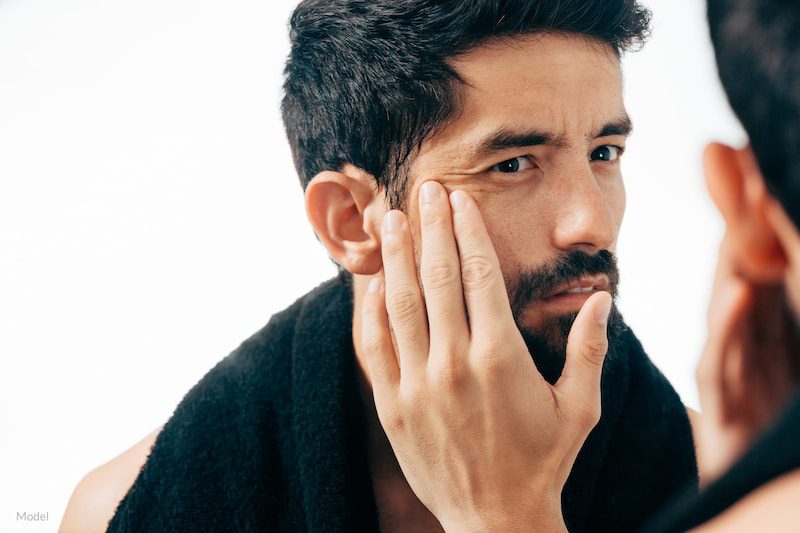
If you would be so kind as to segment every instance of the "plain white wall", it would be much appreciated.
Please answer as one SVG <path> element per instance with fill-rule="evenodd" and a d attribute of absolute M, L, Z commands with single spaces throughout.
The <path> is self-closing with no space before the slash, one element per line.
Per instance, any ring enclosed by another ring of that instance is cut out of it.
<path fill-rule="evenodd" d="M 87 0 L 6 0 L 0 3 L 0 531 L 55 531 L 73 487 L 87 471 L 117 455 L 167 419 L 184 394 L 210 368 L 279 310 L 336 272 L 309 226 L 279 115 L 281 73 L 288 46 L 286 25 L 295 1 L 237 1 L 141 0 L 134 2 Z M 721 225 L 706 196 L 699 157 L 704 143 L 714 137 L 737 143 L 743 139 L 718 86 L 701 3 L 696 0 L 651 0 L 655 15 L 654 36 L 644 50 L 625 59 L 627 105 L 636 125 L 624 162 L 629 207 L 620 240 L 621 309 L 653 358 L 690 406 L 698 407 L 692 370 L 703 344 L 705 309 Z M 49 523 L 37 526 L 15 523 L 15 512 L 49 512 Z"/>

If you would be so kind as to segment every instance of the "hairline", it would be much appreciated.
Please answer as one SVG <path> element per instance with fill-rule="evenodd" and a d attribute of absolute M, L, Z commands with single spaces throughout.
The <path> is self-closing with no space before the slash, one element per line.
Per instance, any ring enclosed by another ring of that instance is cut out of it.
<path fill-rule="evenodd" d="M 535 40 L 546 35 L 562 37 L 583 41 L 588 46 L 594 49 L 601 49 L 619 62 L 627 48 L 621 49 L 610 42 L 601 38 L 585 33 L 548 29 L 534 29 L 525 33 L 489 36 L 478 41 L 450 56 L 444 58 L 444 62 L 450 67 L 455 75 L 450 81 L 449 86 L 452 108 L 449 114 L 431 128 L 427 135 L 421 138 L 412 146 L 407 148 L 406 157 L 396 166 L 390 161 L 386 172 L 394 172 L 394 177 L 391 182 L 399 181 L 402 186 L 402 191 L 394 191 L 399 197 L 399 201 L 395 202 L 387 196 L 386 207 L 405 211 L 407 207 L 407 202 L 410 186 L 408 173 L 423 143 L 435 137 L 460 117 L 464 110 L 463 101 L 466 87 L 472 87 L 467 81 L 460 76 L 456 67 L 459 58 L 469 54 L 483 47 L 492 47 L 513 46 L 517 43 Z M 377 177 L 372 176 L 380 192 L 381 186 Z M 340 168 L 349 162 L 340 163 Z"/>

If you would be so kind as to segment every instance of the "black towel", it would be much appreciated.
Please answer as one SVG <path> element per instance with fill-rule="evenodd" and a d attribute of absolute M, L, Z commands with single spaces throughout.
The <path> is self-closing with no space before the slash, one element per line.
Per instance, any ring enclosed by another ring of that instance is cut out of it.
<path fill-rule="evenodd" d="M 722 513 L 754 490 L 783 475 L 800 468 L 800 390 L 798 390 L 783 412 L 774 423 L 734 465 L 718 479 L 703 489 L 699 494 L 691 490 L 684 494 L 680 494 L 655 517 L 648 524 L 646 531 L 656 533 L 665 532 L 683 532 L 701 525 Z"/>
<path fill-rule="evenodd" d="M 303 531 L 326 532 L 379 530 L 366 450 L 365 408 L 359 394 L 352 334 L 352 297 L 347 277 L 340 275 L 320 285 L 275 316 L 266 325 L 208 372 L 185 396 L 157 438 L 144 466 L 107 528 L 113 532 L 172 531 Z M 696 484 L 695 458 L 687 415 L 674 390 L 648 359 L 632 333 L 628 329 L 607 355 L 602 382 L 602 418 L 581 451 L 563 493 L 564 517 L 571 531 L 633 531 L 675 490 L 686 483 Z"/>

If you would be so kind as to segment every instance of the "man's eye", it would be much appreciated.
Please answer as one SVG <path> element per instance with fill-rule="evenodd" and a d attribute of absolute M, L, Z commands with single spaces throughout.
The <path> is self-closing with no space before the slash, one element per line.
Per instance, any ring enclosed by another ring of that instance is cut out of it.
<path fill-rule="evenodd" d="M 608 145 L 604 145 L 594 150 L 591 155 L 591 161 L 603 161 L 612 162 L 618 159 L 624 151 L 622 147 Z"/>
<path fill-rule="evenodd" d="M 534 168 L 534 165 L 528 156 L 519 156 L 499 163 L 490 167 L 489 171 L 498 171 L 504 173 L 515 173 L 524 170 L 528 170 Z"/>

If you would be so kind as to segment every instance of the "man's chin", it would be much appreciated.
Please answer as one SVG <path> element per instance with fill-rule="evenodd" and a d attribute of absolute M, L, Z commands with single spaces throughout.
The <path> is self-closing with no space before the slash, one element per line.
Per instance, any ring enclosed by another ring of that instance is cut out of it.
<path fill-rule="evenodd" d="M 571 312 L 560 314 L 548 314 L 538 313 L 528 315 L 517 321 L 517 326 L 538 369 L 551 384 L 556 382 L 561 373 L 566 356 L 566 347 L 569 334 L 578 312 Z M 621 334 L 623 327 L 622 317 L 614 304 L 609 317 L 608 328 L 609 345 Z"/>
<path fill-rule="evenodd" d="M 532 357 L 538 369 L 549 382 L 554 383 L 560 375 L 566 355 L 566 344 L 569 332 L 578 313 L 569 313 L 560 315 L 553 315 L 545 317 L 537 317 L 517 325 Z"/>

